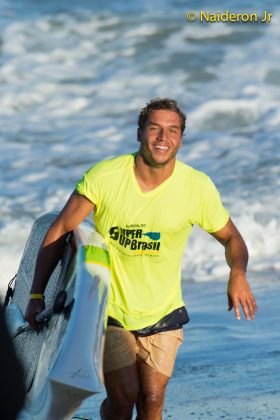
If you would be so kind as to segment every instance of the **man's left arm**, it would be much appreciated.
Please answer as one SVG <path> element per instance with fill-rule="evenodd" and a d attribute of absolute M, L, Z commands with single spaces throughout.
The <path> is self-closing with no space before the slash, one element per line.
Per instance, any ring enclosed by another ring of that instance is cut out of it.
<path fill-rule="evenodd" d="M 248 260 L 248 253 L 246 245 L 241 235 L 230 218 L 225 226 L 220 230 L 210 234 L 225 247 L 225 254 L 226 260 L 230 268 L 230 275 L 228 283 L 228 310 L 234 309 L 235 315 L 238 320 L 240 319 L 240 304 L 247 320 L 253 319 L 257 309 L 257 305 L 246 277 L 246 273 Z"/>

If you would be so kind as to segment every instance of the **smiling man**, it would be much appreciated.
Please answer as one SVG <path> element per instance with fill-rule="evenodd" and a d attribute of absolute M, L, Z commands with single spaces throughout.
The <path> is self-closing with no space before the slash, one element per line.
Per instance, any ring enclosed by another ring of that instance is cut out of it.
<path fill-rule="evenodd" d="M 161 420 L 166 387 L 173 370 L 177 351 L 183 339 L 182 327 L 189 319 L 182 297 L 181 286 L 181 261 L 186 241 L 194 224 L 198 224 L 225 247 L 226 260 L 230 268 L 228 291 L 229 310 L 234 307 L 236 318 L 240 320 L 240 305 L 247 320 L 253 318 L 257 307 L 246 278 L 246 271 L 248 256 L 246 245 L 223 205 L 216 187 L 208 176 L 177 160 L 176 155 L 181 145 L 186 119 L 175 100 L 158 98 L 151 101 L 141 110 L 138 121 L 138 141 L 140 145 L 138 152 L 99 162 L 86 172 L 60 214 L 47 233 L 39 253 L 31 294 L 43 294 L 50 274 L 59 260 L 63 249 L 65 236 L 72 230 L 93 210 L 96 228 L 106 240 L 111 258 L 112 268 L 111 283 L 108 306 L 108 321 L 104 354 L 104 372 L 107 395 L 101 406 L 101 418 L 108 420 L 131 419 L 134 405 L 137 409 L 137 418 L 143 420 Z M 43 300 L 31 299 L 25 316 L 34 328 L 38 328 L 35 319 L 36 314 L 44 307 Z"/>

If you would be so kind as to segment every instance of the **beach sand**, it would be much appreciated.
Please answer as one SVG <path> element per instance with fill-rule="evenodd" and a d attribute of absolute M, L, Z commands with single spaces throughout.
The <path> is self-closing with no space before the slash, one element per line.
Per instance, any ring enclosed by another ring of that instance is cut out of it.
<path fill-rule="evenodd" d="M 179 420 L 184 419 L 238 419 L 273 420 L 280 419 L 280 337 L 278 307 L 279 285 L 273 282 L 265 285 L 266 289 L 258 281 L 252 286 L 259 305 L 259 310 L 254 321 L 235 320 L 233 312 L 227 313 L 226 286 L 225 282 L 209 282 L 205 283 L 183 282 L 183 289 L 184 298 L 192 321 L 184 329 L 184 342 L 179 351 L 174 372 L 167 389 L 163 419 Z M 90 398 L 82 405 L 77 414 L 89 419 L 99 419 L 99 405 L 106 394 L 101 394 Z"/>

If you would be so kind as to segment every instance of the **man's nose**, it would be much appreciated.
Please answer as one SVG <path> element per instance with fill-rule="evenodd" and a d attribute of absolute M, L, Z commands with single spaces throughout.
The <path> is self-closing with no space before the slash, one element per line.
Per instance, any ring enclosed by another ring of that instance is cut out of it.
<path fill-rule="evenodd" d="M 165 130 L 162 128 L 161 128 L 158 133 L 158 139 L 164 141 L 167 137 L 167 135 L 166 130 Z"/>

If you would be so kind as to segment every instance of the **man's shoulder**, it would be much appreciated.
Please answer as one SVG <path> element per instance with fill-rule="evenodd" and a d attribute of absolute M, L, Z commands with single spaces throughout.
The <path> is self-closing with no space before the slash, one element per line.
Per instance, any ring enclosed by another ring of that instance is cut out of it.
<path fill-rule="evenodd" d="M 130 163 L 133 158 L 133 154 L 125 154 L 119 156 L 110 158 L 100 161 L 96 163 L 91 167 L 89 169 L 87 172 L 88 175 L 94 175 L 96 179 L 96 177 L 100 177 L 100 176 L 113 174 L 119 171 L 125 170 L 129 167 Z"/>
<path fill-rule="evenodd" d="M 202 186 L 206 186 L 209 182 L 209 177 L 206 173 L 199 170 L 177 159 L 177 163 L 178 173 L 180 177 L 184 176 L 188 182 L 200 184 Z"/>

